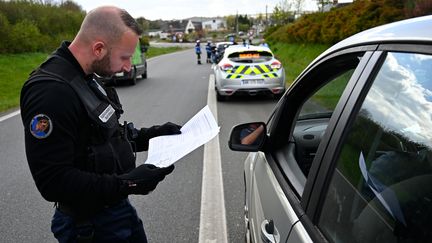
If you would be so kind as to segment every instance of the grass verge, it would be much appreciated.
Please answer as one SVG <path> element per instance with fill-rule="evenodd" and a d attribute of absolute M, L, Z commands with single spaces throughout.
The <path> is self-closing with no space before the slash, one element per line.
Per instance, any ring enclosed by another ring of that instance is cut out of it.
<path fill-rule="evenodd" d="M 320 54 L 329 47 L 328 45 L 316 44 L 301 44 L 281 43 L 277 43 L 270 46 L 277 59 L 281 61 L 285 69 L 286 79 L 287 84 L 290 85 L 295 79 L 306 67 L 306 66 Z"/>

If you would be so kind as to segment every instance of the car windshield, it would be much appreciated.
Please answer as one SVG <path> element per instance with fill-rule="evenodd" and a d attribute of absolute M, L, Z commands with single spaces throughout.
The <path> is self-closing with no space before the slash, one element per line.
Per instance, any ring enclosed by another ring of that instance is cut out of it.
<path fill-rule="evenodd" d="M 265 51 L 246 51 L 242 52 L 236 52 L 229 54 L 228 58 L 230 61 L 244 63 L 258 63 L 263 62 L 270 61 L 273 57 L 272 53 Z"/>

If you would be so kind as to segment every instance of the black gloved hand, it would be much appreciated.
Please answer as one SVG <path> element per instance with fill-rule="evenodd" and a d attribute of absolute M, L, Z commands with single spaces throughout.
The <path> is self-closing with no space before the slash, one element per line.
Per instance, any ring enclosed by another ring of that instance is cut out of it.
<path fill-rule="evenodd" d="M 165 124 L 157 126 L 153 126 L 147 129 L 147 132 L 149 136 L 149 139 L 154 137 L 166 135 L 181 134 L 181 126 L 170 122 L 165 123 Z"/>
<path fill-rule="evenodd" d="M 166 175 L 170 174 L 174 169 L 174 165 L 169 166 L 164 168 L 160 168 L 150 164 L 142 164 L 128 173 L 117 176 L 124 181 L 124 185 L 121 190 L 125 193 L 129 195 L 130 194 L 136 194 L 145 195 L 152 191 L 156 188 L 157 184 L 164 179 Z"/>
<path fill-rule="evenodd" d="M 181 133 L 180 128 L 181 130 L 181 126 L 170 122 L 168 122 L 162 125 L 153 126 L 149 128 L 141 128 L 138 132 L 138 137 L 134 140 L 136 144 L 136 150 L 137 152 L 142 151 L 144 151 L 148 149 L 148 144 L 150 139 L 154 137 L 166 135 L 180 134 Z"/>

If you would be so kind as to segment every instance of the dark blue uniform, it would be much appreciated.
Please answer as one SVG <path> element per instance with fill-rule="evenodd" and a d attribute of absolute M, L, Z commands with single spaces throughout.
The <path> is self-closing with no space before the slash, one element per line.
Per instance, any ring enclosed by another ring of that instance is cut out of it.
<path fill-rule="evenodd" d="M 201 58 L 200 60 L 201 56 L 201 47 L 199 42 L 197 42 L 195 46 L 195 52 L 197 56 L 197 64 L 201 64 Z"/>

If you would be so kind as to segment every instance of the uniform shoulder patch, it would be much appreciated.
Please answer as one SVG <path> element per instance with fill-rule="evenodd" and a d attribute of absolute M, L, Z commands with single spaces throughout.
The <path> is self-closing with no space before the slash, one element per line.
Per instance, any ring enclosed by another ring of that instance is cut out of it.
<path fill-rule="evenodd" d="M 32 135 L 36 138 L 41 139 L 48 137 L 51 133 L 53 129 L 53 125 L 51 120 L 47 115 L 43 114 L 39 114 L 35 116 L 34 116 L 30 123 L 30 131 Z"/>

